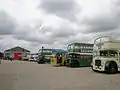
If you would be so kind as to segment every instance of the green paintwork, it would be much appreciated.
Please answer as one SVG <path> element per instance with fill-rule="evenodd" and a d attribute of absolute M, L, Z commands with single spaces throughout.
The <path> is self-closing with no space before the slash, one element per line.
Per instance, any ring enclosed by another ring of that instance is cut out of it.
<path fill-rule="evenodd" d="M 80 52 L 80 49 L 68 49 L 68 52 Z"/>
<path fill-rule="evenodd" d="M 50 63 L 50 59 L 47 59 L 47 57 L 51 58 L 52 53 L 48 52 L 43 52 L 38 54 L 43 55 L 44 55 L 46 59 L 45 63 L 46 61 L 46 63 Z M 50 56 L 49 57 L 49 55 L 50 55 Z"/>
<path fill-rule="evenodd" d="M 46 52 L 42 52 L 41 55 L 52 55 L 52 53 Z"/>
<path fill-rule="evenodd" d="M 90 59 L 84 59 L 84 60 L 81 60 L 81 59 L 69 59 L 69 61 L 71 61 L 72 63 L 74 63 L 74 61 L 78 61 L 79 63 L 78 63 L 79 64 L 78 66 L 80 67 L 89 67 L 91 65 L 92 59 L 91 60 Z M 74 60 L 74 61 L 73 60 Z"/>
<path fill-rule="evenodd" d="M 92 60 L 88 59 L 84 59 L 86 60 L 79 60 L 79 62 L 80 64 L 78 65 L 82 66 L 86 66 L 86 67 L 91 65 Z"/>
<path fill-rule="evenodd" d="M 68 58 L 69 62 L 68 65 L 71 66 L 69 65 L 74 65 L 74 67 L 86 67 L 84 66 L 89 67 L 91 65 L 92 59 L 92 55 L 84 55 L 76 54 L 72 54 L 73 56 L 71 57 Z M 78 56 L 75 56 L 73 55 L 77 55 Z M 84 58 L 81 57 L 85 56 L 84 57 Z M 77 63 L 76 64 L 76 62 L 77 62 Z"/>

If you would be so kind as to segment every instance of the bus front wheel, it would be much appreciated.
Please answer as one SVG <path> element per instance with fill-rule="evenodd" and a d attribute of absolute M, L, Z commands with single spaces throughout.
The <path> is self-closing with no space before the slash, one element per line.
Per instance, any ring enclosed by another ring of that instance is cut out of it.
<path fill-rule="evenodd" d="M 106 67 L 106 72 L 109 74 L 116 74 L 118 70 L 117 64 L 114 62 L 110 62 L 107 68 Z"/>
<path fill-rule="evenodd" d="M 79 62 L 75 60 L 74 61 L 73 60 L 71 64 L 70 62 L 70 67 L 76 68 L 74 67 L 79 67 Z"/>

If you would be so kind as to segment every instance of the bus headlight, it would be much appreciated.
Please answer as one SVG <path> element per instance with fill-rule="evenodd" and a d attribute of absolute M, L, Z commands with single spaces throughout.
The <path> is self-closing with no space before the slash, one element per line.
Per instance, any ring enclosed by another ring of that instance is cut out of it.
<path fill-rule="evenodd" d="M 101 64 L 102 68 L 104 66 L 104 62 L 102 62 Z"/>

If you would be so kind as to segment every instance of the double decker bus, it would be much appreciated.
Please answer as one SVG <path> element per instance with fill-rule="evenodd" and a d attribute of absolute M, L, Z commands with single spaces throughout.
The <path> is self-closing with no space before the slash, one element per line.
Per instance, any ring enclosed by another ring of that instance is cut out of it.
<path fill-rule="evenodd" d="M 99 37 L 94 40 L 93 54 L 92 69 L 94 71 L 104 71 L 108 73 L 114 74 L 118 72 L 119 70 L 120 72 L 120 40 L 116 40 L 108 36 L 102 36 L 104 37 Z"/>
<path fill-rule="evenodd" d="M 93 51 L 93 44 L 83 43 L 71 43 L 73 44 L 69 44 L 67 50 L 68 48 L 68 53 L 69 51 L 68 55 L 67 66 L 72 67 L 84 67 L 82 66 L 86 67 L 84 66 L 90 66 L 92 61 Z"/>

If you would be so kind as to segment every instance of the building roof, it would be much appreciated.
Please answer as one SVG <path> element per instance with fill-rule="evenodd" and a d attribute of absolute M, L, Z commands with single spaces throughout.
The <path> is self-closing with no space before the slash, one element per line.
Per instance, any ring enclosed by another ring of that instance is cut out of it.
<path fill-rule="evenodd" d="M 59 49 L 54 49 L 54 52 L 59 53 L 69 53 L 65 50 Z"/>
<path fill-rule="evenodd" d="M 8 49 L 4 51 L 9 51 L 14 50 L 18 48 L 19 48 L 26 51 L 26 52 L 30 52 L 30 51 L 19 46 L 16 46 L 16 47 L 9 49 Z"/>

